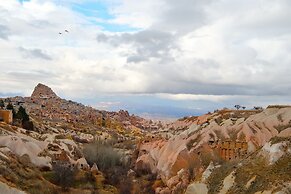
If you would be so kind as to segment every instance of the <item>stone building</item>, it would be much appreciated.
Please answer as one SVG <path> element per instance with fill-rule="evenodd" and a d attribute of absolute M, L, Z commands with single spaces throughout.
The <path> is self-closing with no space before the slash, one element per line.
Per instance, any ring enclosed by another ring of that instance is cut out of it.
<path fill-rule="evenodd" d="M 226 140 L 224 141 L 218 142 L 217 146 L 218 152 L 223 159 L 226 160 L 240 159 L 244 157 L 247 154 L 248 148 L 247 142 L 243 141 L 238 141 Z"/>
<path fill-rule="evenodd" d="M 13 121 L 13 115 L 11 110 L 4 110 L 0 109 L 0 121 L 2 121 L 8 124 L 11 124 Z"/>

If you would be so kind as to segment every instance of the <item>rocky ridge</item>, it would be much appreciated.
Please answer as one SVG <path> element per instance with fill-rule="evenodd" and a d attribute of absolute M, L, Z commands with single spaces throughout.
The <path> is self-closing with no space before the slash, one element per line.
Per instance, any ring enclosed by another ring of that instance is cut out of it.
<path fill-rule="evenodd" d="M 190 174 L 201 176 L 210 162 L 220 163 L 226 157 L 219 151 L 218 147 L 222 143 L 230 145 L 226 153 L 231 163 L 233 161 L 237 162 L 255 153 L 259 150 L 264 150 L 268 149 L 270 154 L 282 156 L 283 153 L 270 147 L 270 140 L 277 138 L 282 138 L 282 141 L 291 136 L 290 129 L 291 111 L 291 107 L 281 107 L 271 106 L 262 111 L 246 111 L 224 110 L 194 118 L 185 118 L 182 126 L 183 120 L 177 121 L 179 126 L 170 139 L 162 138 L 158 140 L 148 141 L 144 141 L 139 147 L 139 156 L 136 163 L 136 169 L 148 169 L 153 173 L 157 173 L 166 186 L 165 188 L 156 190 L 158 194 L 170 189 L 171 193 L 178 189 L 181 189 L 181 182 L 179 173 L 183 170 L 188 173 L 188 178 L 191 179 Z M 235 150 L 243 148 L 230 147 L 235 146 L 235 142 L 245 142 L 247 146 L 245 154 L 237 158 L 233 157 Z M 162 130 L 164 134 L 167 130 L 170 134 L 174 130 L 173 123 L 170 128 Z"/>

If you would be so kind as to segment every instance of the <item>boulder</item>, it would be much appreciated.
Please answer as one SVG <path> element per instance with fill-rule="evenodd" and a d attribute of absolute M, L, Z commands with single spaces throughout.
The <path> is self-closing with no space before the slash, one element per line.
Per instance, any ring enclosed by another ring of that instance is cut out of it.
<path fill-rule="evenodd" d="M 180 179 L 178 175 L 177 175 L 173 177 L 172 177 L 168 180 L 166 184 L 168 188 L 169 187 L 170 189 L 177 185 L 180 181 Z"/>
<path fill-rule="evenodd" d="M 90 167 L 85 158 L 84 157 L 79 159 L 76 161 L 77 168 L 78 167 L 80 169 L 86 170 L 90 169 Z"/>
<path fill-rule="evenodd" d="M 206 194 L 208 193 L 208 189 L 206 184 L 202 183 L 193 183 L 189 185 L 186 190 L 185 194 Z"/>
<path fill-rule="evenodd" d="M 91 168 L 91 172 L 94 173 L 98 173 L 99 171 L 98 167 L 96 163 L 94 163 Z"/>
<path fill-rule="evenodd" d="M 83 143 L 89 143 L 94 141 L 94 136 L 90 134 L 81 133 L 78 135 L 73 135 L 72 137 L 76 142 Z"/>

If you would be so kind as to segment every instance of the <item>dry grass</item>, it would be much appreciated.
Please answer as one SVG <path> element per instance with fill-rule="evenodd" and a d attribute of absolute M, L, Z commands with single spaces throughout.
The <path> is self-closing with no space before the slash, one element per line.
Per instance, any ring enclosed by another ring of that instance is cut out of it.
<path fill-rule="evenodd" d="M 290 108 L 291 106 L 289 105 L 270 105 L 266 108 L 268 109 L 269 108 Z"/>
<path fill-rule="evenodd" d="M 277 186 L 281 185 L 286 182 L 291 182 L 291 166 L 290 159 L 291 155 L 287 154 L 281 158 L 273 165 L 269 165 L 267 161 L 263 158 L 255 156 L 246 162 L 246 164 L 239 168 L 236 173 L 236 177 L 235 181 L 237 186 L 231 188 L 229 192 L 231 194 L 248 194 L 254 193 L 258 191 L 267 190 Z M 252 185 L 248 188 L 245 187 L 246 183 L 254 176 L 256 176 L 256 178 Z"/>
<path fill-rule="evenodd" d="M 0 177 L 11 184 L 16 186 L 16 187 L 28 192 L 29 193 L 42 193 L 46 194 L 55 193 L 56 187 L 47 181 L 41 176 L 41 172 L 32 164 L 25 157 L 19 158 L 17 156 L 11 155 L 9 156 L 10 160 L 6 161 L 2 160 L 0 164 Z"/>
<path fill-rule="evenodd" d="M 280 137 L 276 136 L 272 138 L 271 139 L 270 141 L 271 145 L 279 143 L 284 141 L 291 142 L 291 137 Z"/>
<path fill-rule="evenodd" d="M 209 191 L 207 192 L 210 194 L 217 194 L 220 190 L 221 189 L 223 184 L 223 180 L 234 170 L 234 167 L 238 164 L 236 163 L 232 162 L 230 163 L 226 163 L 222 164 L 219 168 L 214 169 L 214 170 L 210 176 L 207 181 Z"/>

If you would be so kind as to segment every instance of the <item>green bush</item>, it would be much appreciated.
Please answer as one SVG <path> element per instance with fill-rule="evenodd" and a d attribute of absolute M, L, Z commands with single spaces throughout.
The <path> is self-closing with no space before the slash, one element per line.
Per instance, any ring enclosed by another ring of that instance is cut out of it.
<path fill-rule="evenodd" d="M 1 98 L 0 100 L 0 108 L 4 108 L 5 106 L 4 102 Z"/>

